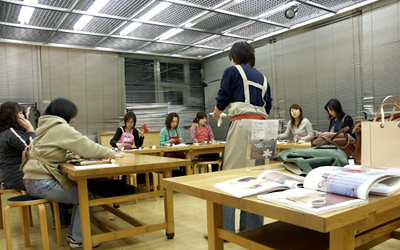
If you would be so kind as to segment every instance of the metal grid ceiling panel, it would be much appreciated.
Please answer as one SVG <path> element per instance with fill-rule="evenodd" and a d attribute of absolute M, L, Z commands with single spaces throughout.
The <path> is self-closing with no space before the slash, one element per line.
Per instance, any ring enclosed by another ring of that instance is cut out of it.
<path fill-rule="evenodd" d="M 193 28 L 197 28 L 206 30 L 214 32 L 221 32 L 228 29 L 236 26 L 248 20 L 244 20 L 243 18 L 240 18 L 223 14 L 215 14 L 209 18 L 202 21 L 193 26 Z"/>
<path fill-rule="evenodd" d="M 162 26 L 155 25 L 143 24 L 129 34 L 127 35 L 130 37 L 142 38 L 147 39 L 154 39 L 162 34 L 166 32 L 171 28 Z"/>
<path fill-rule="evenodd" d="M 233 34 L 245 37 L 250 37 L 248 38 L 254 39 L 265 34 L 265 33 L 269 33 L 277 31 L 283 29 L 283 28 L 276 26 L 264 23 L 256 22 L 251 22 L 251 24 L 238 29 L 228 33 Z"/>
<path fill-rule="evenodd" d="M 61 33 L 56 33 L 52 38 L 50 42 L 48 43 L 63 44 L 77 46 L 87 46 L 85 47 L 95 46 L 104 38 L 99 36 L 83 35 L 79 34 Z"/>
<path fill-rule="evenodd" d="M 184 0 L 181 2 L 187 2 L 193 4 L 199 5 L 205 7 L 213 7 L 225 1 L 226 0 Z"/>
<path fill-rule="evenodd" d="M 151 19 L 149 21 L 160 22 L 168 24 L 178 25 L 183 23 L 188 20 L 192 17 L 197 15 L 202 12 L 204 10 L 184 6 L 180 5 L 172 5 L 165 10 Z"/>
<path fill-rule="evenodd" d="M 29 25 L 40 27 L 53 28 L 57 28 L 62 19 L 66 14 L 61 12 L 48 10 L 39 9 L 35 9 L 35 10 L 29 22 Z"/>
<path fill-rule="evenodd" d="M 158 43 L 153 43 L 139 50 L 144 51 L 158 53 L 170 54 L 174 54 L 175 52 L 184 48 L 186 47 L 184 46 L 177 45 Z"/>
<path fill-rule="evenodd" d="M 175 54 L 178 54 L 176 55 L 189 56 L 196 57 L 200 56 L 205 56 L 216 52 L 216 50 L 207 49 L 203 48 L 194 47 L 190 47 L 190 48 L 183 50 Z"/>
<path fill-rule="evenodd" d="M 0 2 L 0 20 L 1 22 L 18 23 L 18 17 L 21 7 L 17 5 L 5 3 Z"/>
<path fill-rule="evenodd" d="M 107 4 L 103 8 L 100 13 L 115 16 L 130 18 L 139 10 L 145 6 L 149 1 L 147 0 L 118 0 L 118 4 L 119 5 L 115 4 L 115 1 L 111 1 Z"/>
<path fill-rule="evenodd" d="M 213 39 L 201 44 L 202 45 L 210 47 L 220 48 L 223 49 L 231 47 L 234 43 L 240 40 L 240 39 L 228 37 L 222 36 L 216 37 L 218 38 Z"/>
<path fill-rule="evenodd" d="M 14 27 L 4 26 L 0 26 L 0 38 L 14 40 L 25 41 L 29 41 L 42 43 L 47 42 L 52 33 L 51 31 L 36 30 L 32 29 Z"/>
<path fill-rule="evenodd" d="M 169 41 L 170 41 L 178 43 L 192 44 L 196 42 L 200 41 L 208 37 L 209 37 L 209 33 L 205 33 L 192 31 L 184 30 L 178 34 L 166 40 Z"/>
<path fill-rule="evenodd" d="M 114 19 L 95 17 L 93 17 L 90 21 L 82 30 L 84 32 L 96 33 L 103 34 L 108 34 L 124 21 Z M 75 30 L 74 29 L 73 27 L 82 15 L 74 14 L 72 14 L 68 16 L 68 17 L 65 21 L 61 27 L 61 29 L 71 30 Z"/>
<path fill-rule="evenodd" d="M 76 1 L 77 0 L 39 0 L 38 3 L 39 4 L 45 5 L 48 6 L 61 8 L 65 8 L 69 9 L 73 7 L 73 6 Z"/>
<path fill-rule="evenodd" d="M 262 14 L 272 10 L 278 7 L 282 6 L 286 4 L 286 0 L 262 1 L 247 0 L 239 3 L 226 10 L 229 11 L 251 17 L 256 17 Z"/>
<path fill-rule="evenodd" d="M 131 50 L 136 50 L 146 44 L 147 42 L 136 40 L 129 39 L 125 39 L 109 38 L 104 41 L 97 46 L 98 47 L 108 48 L 112 49 Z"/>

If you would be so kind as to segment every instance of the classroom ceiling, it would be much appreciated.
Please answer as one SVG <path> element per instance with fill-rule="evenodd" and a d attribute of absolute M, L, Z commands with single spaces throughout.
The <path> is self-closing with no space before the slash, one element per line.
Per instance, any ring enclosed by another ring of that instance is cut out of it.
<path fill-rule="evenodd" d="M 280 33 L 357 8 L 375 1 L 367 0 L 301 0 L 172 0 L 40 0 L 0 0 L 0 42 L 5 42 L 73 48 L 90 49 L 119 52 L 169 56 L 183 58 L 203 59 L 230 49 L 231 45 L 237 41 L 246 41 L 251 42 L 267 38 Z M 286 9 L 289 16 L 285 16 Z"/>

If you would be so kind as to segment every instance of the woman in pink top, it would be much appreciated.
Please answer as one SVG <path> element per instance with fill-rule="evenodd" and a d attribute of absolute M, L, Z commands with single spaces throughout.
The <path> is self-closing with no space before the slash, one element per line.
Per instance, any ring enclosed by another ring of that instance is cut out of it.
<path fill-rule="evenodd" d="M 190 129 L 190 133 L 192 142 L 195 143 L 205 143 L 210 141 L 214 141 L 214 136 L 211 128 L 209 124 L 207 124 L 207 116 L 205 112 L 201 111 L 197 113 L 197 114 Z M 219 158 L 219 154 L 205 154 L 201 155 L 198 155 L 198 160 L 203 161 L 214 161 L 218 159 Z M 214 166 L 213 165 L 213 170 L 218 169 L 218 165 Z"/>
<path fill-rule="evenodd" d="M 210 141 L 214 141 L 214 136 L 211 128 L 209 124 L 207 124 L 207 116 L 205 112 L 201 111 L 197 113 L 196 117 L 193 121 L 193 123 L 190 129 L 190 133 L 192 142 L 195 143 L 201 143 Z"/>

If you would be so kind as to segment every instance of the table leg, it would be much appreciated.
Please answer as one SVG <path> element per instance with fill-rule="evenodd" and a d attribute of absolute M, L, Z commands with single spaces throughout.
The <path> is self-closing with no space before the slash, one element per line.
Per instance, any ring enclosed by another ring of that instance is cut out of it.
<path fill-rule="evenodd" d="M 192 174 L 191 165 L 192 164 L 186 166 L 186 175 L 190 175 Z M 186 152 L 185 157 L 185 159 L 187 159 L 191 160 L 191 154 L 190 152 Z"/>
<path fill-rule="evenodd" d="M 329 249 L 332 250 L 346 250 L 355 249 L 355 231 L 348 228 L 340 228 L 330 232 L 330 237 L 329 242 L 330 246 Z"/>
<path fill-rule="evenodd" d="M 168 240 L 169 239 L 173 239 L 174 235 L 174 220 L 173 201 L 173 191 L 169 189 L 166 189 L 165 191 L 166 193 L 164 198 L 165 216 L 165 220 L 167 224 L 166 235 Z"/>
<path fill-rule="evenodd" d="M 90 218 L 89 205 L 88 193 L 87 180 L 85 179 L 79 179 L 81 180 L 77 180 L 78 189 L 80 214 L 81 226 L 82 235 L 83 249 L 86 250 L 92 249 L 91 234 Z"/>
<path fill-rule="evenodd" d="M 208 243 L 208 249 L 211 250 L 223 250 L 224 248 L 223 241 L 222 239 L 218 237 L 217 232 L 218 228 L 223 228 L 223 220 L 222 205 L 214 203 L 210 201 L 207 201 L 207 211 Z"/>

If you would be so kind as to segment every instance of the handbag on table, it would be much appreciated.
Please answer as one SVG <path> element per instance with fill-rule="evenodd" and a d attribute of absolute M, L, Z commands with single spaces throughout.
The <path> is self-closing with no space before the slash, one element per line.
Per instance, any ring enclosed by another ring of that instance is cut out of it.
<path fill-rule="evenodd" d="M 348 127 L 346 127 L 337 132 L 324 132 L 320 134 L 311 141 L 311 143 L 313 147 L 317 146 L 330 145 L 336 146 L 345 152 L 349 158 L 354 153 L 356 146 L 357 142 L 355 138 L 353 137 L 348 133 L 347 132 L 351 129 Z"/>
<path fill-rule="evenodd" d="M 396 109 L 400 109 L 396 99 L 394 96 L 387 96 L 383 101 L 377 113 L 372 121 L 362 121 L 361 124 L 362 131 L 361 136 L 361 164 L 365 166 L 382 167 L 400 167 L 400 156 L 399 152 L 400 146 L 400 121 L 395 119 L 400 114 L 395 113 Z M 385 120 L 384 107 L 392 107 L 392 111 L 387 120 Z M 389 98 L 393 98 L 393 103 L 385 103 Z M 379 117 L 381 121 L 377 121 Z"/>

